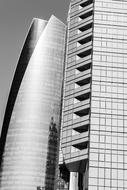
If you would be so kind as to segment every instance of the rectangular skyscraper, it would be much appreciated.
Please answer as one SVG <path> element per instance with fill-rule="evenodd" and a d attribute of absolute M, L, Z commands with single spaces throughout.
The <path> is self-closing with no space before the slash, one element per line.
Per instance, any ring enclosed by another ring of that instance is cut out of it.
<path fill-rule="evenodd" d="M 72 0 L 70 6 L 68 18 L 68 26 L 67 49 L 65 75 L 62 119 L 61 152 L 63 156 L 60 157 L 60 165 L 61 175 L 66 182 L 69 181 L 69 186 L 69 190 L 126 190 L 127 188 L 127 1 L 105 0 Z M 70 172 L 70 179 L 68 180 L 64 175 L 67 170 Z"/>
<path fill-rule="evenodd" d="M 60 143 L 60 153 L 59 158 L 60 174 L 58 184 L 54 187 L 56 171 L 58 151 L 58 136 L 60 127 L 62 86 L 63 80 L 64 62 L 65 32 L 66 28 L 64 24 L 53 15 L 48 22 L 38 19 L 34 19 L 31 26 L 23 48 L 21 54 L 15 74 L 10 93 L 5 114 L 0 142 L 0 186 L 1 190 L 35 190 L 41 188 L 47 190 L 127 190 L 127 0 L 71 0 L 68 18 L 68 25 L 66 51 L 66 63 L 63 94 L 62 119 Z"/>

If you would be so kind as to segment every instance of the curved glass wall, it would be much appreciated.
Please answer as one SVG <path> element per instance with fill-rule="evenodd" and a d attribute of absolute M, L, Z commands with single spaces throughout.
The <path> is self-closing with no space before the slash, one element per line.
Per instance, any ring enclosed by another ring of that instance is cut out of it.
<path fill-rule="evenodd" d="M 8 131 L 6 134 L 6 139 L 2 155 L 1 169 L 0 184 L 1 190 L 23 190 L 34 190 L 38 187 L 43 187 L 46 189 L 51 190 L 53 189 L 55 174 L 55 169 L 51 172 L 47 169 L 48 165 L 47 158 L 50 162 L 50 168 L 53 164 L 54 168 L 57 162 L 55 154 L 57 155 L 57 147 L 51 146 L 51 142 L 58 144 L 57 143 L 57 133 L 59 132 L 60 118 L 61 100 L 62 82 L 63 78 L 64 56 L 65 30 L 65 25 L 55 17 L 53 15 L 45 26 L 45 27 L 38 40 L 36 45 L 30 58 L 19 88 L 11 116 L 9 124 Z M 15 83 L 18 82 L 15 77 Z"/>

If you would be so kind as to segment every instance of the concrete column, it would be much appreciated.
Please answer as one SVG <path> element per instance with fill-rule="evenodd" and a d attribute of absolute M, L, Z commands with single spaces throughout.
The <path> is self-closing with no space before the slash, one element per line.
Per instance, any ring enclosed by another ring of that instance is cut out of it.
<path fill-rule="evenodd" d="M 69 190 L 78 190 L 78 173 L 76 172 L 70 172 L 70 179 Z"/>

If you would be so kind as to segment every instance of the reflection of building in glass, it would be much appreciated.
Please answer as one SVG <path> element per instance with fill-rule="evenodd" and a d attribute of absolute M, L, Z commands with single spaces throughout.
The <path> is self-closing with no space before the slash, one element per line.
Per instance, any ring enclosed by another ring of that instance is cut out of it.
<path fill-rule="evenodd" d="M 60 165 L 59 170 L 57 182 L 57 186 L 56 190 L 68 190 L 69 188 L 69 174 L 70 176 L 68 169 L 67 169 L 65 164 L 61 164 L 63 165 Z"/>
<path fill-rule="evenodd" d="M 48 22 L 38 19 L 34 19 L 32 23 L 23 48 L 15 74 L 7 105 L 0 142 L 0 190 L 36 190 L 45 187 L 45 183 L 54 184 L 54 181 L 55 169 L 54 167 L 52 173 L 46 168 L 48 162 L 49 156 L 54 156 L 53 159 L 56 158 L 57 153 L 57 149 L 52 146 L 48 147 L 49 138 L 51 137 L 51 133 L 49 133 L 49 125 L 53 116 L 59 134 L 61 102 L 61 93 L 63 76 L 64 60 L 65 32 L 66 27 L 62 22 L 52 15 Z M 53 152 L 49 155 L 49 148 Z M 57 132 L 53 132 L 55 137 Z M 51 162 L 56 162 L 56 160 L 51 160 Z"/>
<path fill-rule="evenodd" d="M 67 52 L 66 63 L 63 106 L 62 121 L 61 153 L 60 156 L 60 168 L 64 167 L 64 163 L 70 172 L 70 190 L 117 190 L 115 189 L 123 190 L 127 189 L 127 42 L 127 1 L 99 0 L 72 0 L 70 6 L 68 24 Z"/>
<path fill-rule="evenodd" d="M 45 187 L 37 187 L 37 190 L 45 190 Z"/>
<path fill-rule="evenodd" d="M 53 117 L 52 116 L 51 121 L 49 128 L 48 144 L 47 153 L 47 161 L 46 166 L 45 183 L 45 190 L 54 190 L 56 174 L 56 170 L 58 162 L 58 135 L 59 135 L 56 124 L 54 121 Z"/>
<path fill-rule="evenodd" d="M 53 15 L 48 22 L 39 19 L 35 19 L 32 24 L 24 45 L 15 74 L 9 97 L 2 130 L 1 143 L 0 147 L 1 151 L 0 183 L 1 190 L 35 190 L 54 190 L 54 185 L 56 190 L 127 190 L 127 42 L 127 1 L 117 0 L 71 0 L 69 12 L 68 23 L 66 62 L 64 85 L 62 119 L 61 135 L 60 140 L 59 169 L 56 173 L 56 167 L 58 160 L 59 135 L 61 100 L 61 94 L 63 70 L 65 33 L 65 26 L 56 18 Z M 59 177 L 56 180 L 57 173 Z"/>

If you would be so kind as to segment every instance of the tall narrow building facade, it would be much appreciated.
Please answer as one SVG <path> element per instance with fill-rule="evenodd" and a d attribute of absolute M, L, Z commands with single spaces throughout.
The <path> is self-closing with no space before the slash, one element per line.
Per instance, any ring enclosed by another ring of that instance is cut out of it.
<path fill-rule="evenodd" d="M 127 34 L 127 1 L 105 0 L 71 0 L 68 18 L 68 25 L 67 48 L 64 85 L 64 93 L 62 119 L 61 137 L 60 166 L 61 176 L 65 182 L 61 189 L 78 190 L 127 190 Z M 65 176 L 68 171 L 70 174 L 68 178 Z"/>
<path fill-rule="evenodd" d="M 63 76 L 64 64 L 64 58 L 65 38 L 66 28 L 64 24 L 53 15 L 48 22 L 40 19 L 34 19 L 32 23 L 22 50 L 21 54 L 15 74 L 10 93 L 5 114 L 0 142 L 0 190 L 36 190 L 41 188 L 47 190 L 54 190 L 54 186 L 56 171 L 56 167 L 58 155 L 58 137 L 60 125 L 60 120 L 61 100 Z"/>

